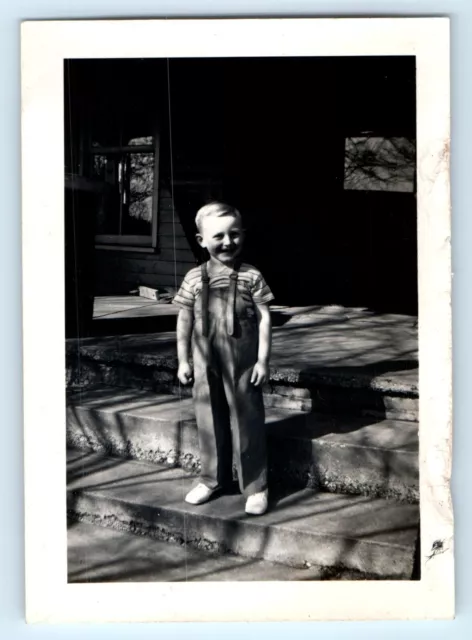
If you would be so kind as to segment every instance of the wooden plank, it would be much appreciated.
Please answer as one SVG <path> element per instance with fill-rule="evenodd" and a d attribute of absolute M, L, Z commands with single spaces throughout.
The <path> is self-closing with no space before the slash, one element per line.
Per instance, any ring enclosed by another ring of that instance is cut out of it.
<path fill-rule="evenodd" d="M 151 236 L 123 235 L 112 235 L 103 234 L 95 236 L 95 240 L 97 244 L 103 243 L 108 244 L 124 245 L 133 246 L 133 245 L 140 246 L 150 246 L 152 241 Z"/>
<path fill-rule="evenodd" d="M 145 286 L 157 289 L 161 287 L 173 287 L 171 288 L 179 287 L 183 279 L 183 276 L 179 276 L 175 277 L 169 274 L 147 274 L 137 277 L 134 281 L 128 278 L 122 281 L 124 291 L 129 290 L 135 290 L 139 286 Z"/>
<path fill-rule="evenodd" d="M 184 250 L 189 250 L 189 244 L 185 236 L 174 236 L 176 237 L 170 236 L 160 236 L 160 246 L 161 250 L 171 250 L 175 249 Z"/>
<path fill-rule="evenodd" d="M 182 225 L 176 216 L 175 225 L 172 221 L 166 222 L 161 222 L 159 229 L 159 236 L 171 236 L 175 234 L 177 236 L 185 236 Z"/>
<path fill-rule="evenodd" d="M 172 275 L 177 274 L 178 276 L 182 276 L 186 274 L 189 269 L 189 265 L 176 262 L 178 263 L 170 262 L 160 261 L 153 264 L 152 274 L 165 275 Z"/>
<path fill-rule="evenodd" d="M 159 295 L 159 291 L 156 289 L 149 287 L 143 286 L 139 286 L 138 288 L 139 296 L 150 300 L 159 301 L 160 296 Z"/>
<path fill-rule="evenodd" d="M 159 212 L 159 218 L 160 224 L 165 223 L 172 223 L 174 219 L 174 214 L 171 208 L 167 209 L 167 208 L 163 209 L 161 208 Z M 178 214 L 179 213 L 175 212 L 175 216 L 178 220 Z"/>
<path fill-rule="evenodd" d="M 193 253 L 191 249 L 176 249 L 174 252 L 174 248 L 162 248 L 159 254 L 159 258 L 164 261 L 171 262 L 175 260 L 181 263 L 189 264 L 189 268 L 197 263 L 197 259 Z"/>
<path fill-rule="evenodd" d="M 130 256 L 123 259 L 120 264 L 121 270 L 127 274 L 139 274 L 152 273 L 153 263 L 144 259 L 134 258 Z"/>
<path fill-rule="evenodd" d="M 172 227 L 174 219 L 171 212 L 164 211 L 159 213 L 160 227 L 159 231 L 160 235 L 172 235 Z M 176 211 L 175 219 L 176 235 L 185 235 L 185 231 L 184 233 L 183 228 Z M 193 228 L 193 233 L 196 234 L 197 230 L 195 226 Z"/>
<path fill-rule="evenodd" d="M 153 261 L 127 258 L 121 261 L 119 269 L 123 274 L 127 276 L 130 274 L 142 275 L 157 274 L 172 275 L 176 273 L 179 275 L 185 275 L 189 269 L 196 265 L 193 263 L 186 263 L 170 261 L 166 261 L 156 257 Z"/>
<path fill-rule="evenodd" d="M 113 252 L 121 251 L 119 252 L 125 252 L 129 254 L 135 254 L 139 253 L 144 255 L 149 254 L 154 254 L 148 257 L 153 257 L 155 254 L 155 250 L 151 247 L 138 247 L 126 246 L 114 245 L 100 244 L 96 244 L 95 247 L 98 250 L 103 250 Z"/>
<path fill-rule="evenodd" d="M 161 274 L 154 277 L 154 281 L 157 287 L 161 286 L 174 287 L 176 286 L 179 287 L 183 279 L 183 276 L 177 276 L 177 278 L 172 277 L 174 276 Z"/>

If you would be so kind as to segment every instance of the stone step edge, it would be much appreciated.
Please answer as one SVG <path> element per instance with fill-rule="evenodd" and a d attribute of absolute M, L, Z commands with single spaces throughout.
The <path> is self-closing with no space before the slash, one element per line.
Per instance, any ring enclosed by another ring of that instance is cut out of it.
<path fill-rule="evenodd" d="M 78 519 L 93 518 L 95 524 L 101 526 L 119 526 L 124 530 L 143 535 L 154 535 L 161 540 L 168 540 L 180 544 L 182 540 L 179 526 L 174 522 L 185 518 L 186 541 L 199 548 L 216 553 L 232 552 L 244 556 L 264 559 L 289 566 L 300 567 L 317 564 L 323 566 L 357 570 L 368 574 L 373 573 L 383 579 L 411 579 L 403 573 L 396 574 L 374 571 L 360 567 L 353 563 L 321 563 L 312 559 L 300 561 L 295 559 L 298 551 L 291 550 L 293 555 L 289 557 L 284 553 L 283 559 L 272 551 L 260 553 L 260 549 L 254 553 L 243 544 L 236 551 L 219 540 L 211 539 L 210 530 L 214 537 L 221 538 L 225 528 L 229 528 L 234 535 L 238 530 L 244 534 L 246 529 L 258 536 L 267 537 L 265 530 L 273 530 L 283 529 L 279 523 L 261 525 L 255 517 L 245 520 L 225 518 L 206 513 L 196 514 L 187 509 L 184 516 L 182 510 L 171 506 L 150 505 L 145 503 L 139 503 L 123 498 L 102 495 L 98 489 L 67 489 L 67 510 L 69 517 Z M 404 545 L 379 541 L 375 541 L 326 532 L 314 532 L 299 531 L 303 537 L 317 539 L 317 545 L 309 544 L 311 548 L 348 541 L 362 548 L 369 558 L 374 555 L 375 549 L 390 551 L 389 558 L 396 552 L 402 554 L 409 553 L 410 547 Z M 93 514 L 98 502 L 101 514 Z M 294 536 L 297 532 L 297 528 L 289 529 Z M 160 517 L 161 526 L 154 524 Z M 142 517 L 143 510 L 147 512 L 147 517 Z M 162 519 L 166 521 L 162 527 Z M 299 549 L 297 544 L 293 549 Z"/>
<path fill-rule="evenodd" d="M 109 528 L 137 536 L 146 537 L 178 546 L 188 546 L 211 555 L 225 555 L 237 557 L 236 553 L 224 546 L 216 544 L 212 541 L 198 539 L 188 540 L 182 535 L 176 534 L 162 528 L 160 529 L 138 520 L 124 520 L 112 515 L 105 518 L 93 514 L 80 512 L 77 508 L 67 509 L 68 518 L 75 521 L 87 523 L 97 526 Z M 279 560 L 259 558 L 261 560 L 288 568 L 299 569 L 308 569 L 315 566 L 319 568 L 323 575 L 318 580 L 333 580 L 333 573 L 338 581 L 344 579 L 341 574 L 346 573 L 349 580 L 371 580 L 375 581 L 386 580 L 400 580 L 397 575 L 380 575 L 345 566 L 341 564 L 331 565 L 316 565 L 307 561 L 300 563 L 284 563 Z"/>
<path fill-rule="evenodd" d="M 183 537 L 178 540 L 160 539 L 152 529 L 147 530 L 127 528 L 120 521 L 111 519 L 107 522 L 102 522 L 95 516 L 88 514 L 82 514 L 72 511 L 68 515 L 68 522 L 89 525 L 94 529 L 98 527 L 111 530 L 126 535 L 163 542 L 171 547 L 176 546 L 182 548 L 187 552 L 193 549 L 203 554 L 205 560 L 223 556 L 231 563 L 241 557 L 230 551 L 224 554 L 217 554 L 206 548 L 202 549 L 185 542 Z M 386 578 L 356 570 L 323 566 L 306 563 L 298 567 L 290 567 L 279 562 L 264 560 L 254 560 L 262 565 L 262 569 L 264 573 L 264 566 L 275 566 L 281 568 L 284 572 L 299 571 L 307 572 L 308 576 L 303 576 L 301 580 L 320 581 L 334 581 L 349 580 L 353 581 L 370 580 L 382 580 Z M 266 582 L 267 578 L 258 576 L 256 580 Z M 73 581 L 77 583 L 87 582 L 87 578 Z M 295 580 L 289 574 L 284 580 L 291 581 Z M 316 577 L 311 577 L 310 574 L 312 570 L 316 571 Z M 94 531 L 90 531 L 90 536 L 94 537 Z M 196 582 L 199 580 L 194 578 L 191 580 Z M 89 544 L 95 544 L 92 539 Z M 159 575 L 157 581 L 162 581 Z M 238 565 L 235 565 L 237 571 Z M 251 580 L 255 579 L 251 576 Z"/>
<path fill-rule="evenodd" d="M 403 383 L 392 379 L 385 374 L 374 376 L 361 372 L 354 375 L 345 371 L 330 372 L 328 368 L 311 369 L 307 372 L 294 368 L 284 368 L 271 366 L 269 382 L 283 386 L 303 388 L 309 388 L 314 385 L 328 387 L 336 387 L 353 390 L 363 390 L 396 397 L 419 398 L 418 384 Z M 176 375 L 178 364 L 176 355 L 158 355 L 135 352 L 131 353 L 117 353 L 109 348 L 101 347 L 80 346 L 79 354 L 72 344 L 66 344 L 66 357 L 69 364 L 78 358 L 108 365 L 133 365 L 143 367 L 150 367 L 169 374 Z"/>
<path fill-rule="evenodd" d="M 313 411 L 341 416 L 371 417 L 381 419 L 394 419 L 411 422 L 418 422 L 418 398 L 382 394 L 365 389 L 349 390 L 338 387 L 319 387 L 311 389 L 272 383 L 263 386 L 263 395 L 266 408 L 282 408 L 301 411 Z M 132 388 L 188 398 L 192 396 L 192 387 L 179 385 L 174 372 L 130 365 L 119 366 L 81 358 L 79 365 L 66 368 L 66 386 L 68 390 L 82 390 L 101 384 L 119 388 Z"/>
<path fill-rule="evenodd" d="M 331 492 L 382 497 L 408 503 L 417 503 L 419 499 L 419 482 L 413 483 L 405 481 L 400 483 L 391 477 L 387 480 L 376 476 L 375 470 L 371 470 L 370 484 L 355 477 L 351 469 L 339 468 L 339 464 L 327 465 L 332 455 L 342 455 L 347 450 L 355 451 L 370 456 L 376 452 L 384 452 L 388 456 L 400 455 L 413 458 L 418 457 L 418 453 L 396 449 L 388 449 L 345 442 L 331 442 L 322 436 L 316 437 L 268 432 L 269 443 L 286 439 L 288 448 L 294 447 L 295 455 L 302 455 L 303 464 L 283 466 L 284 471 L 280 478 L 290 484 L 317 489 L 322 488 Z M 97 439 L 89 430 L 87 436 L 83 431 L 79 434 L 77 429 L 73 429 L 68 421 L 66 432 L 67 446 L 84 450 L 99 451 L 133 460 L 139 460 L 174 467 L 179 467 L 191 472 L 200 471 L 200 460 L 197 450 L 199 445 L 185 447 L 182 439 L 178 449 L 159 447 L 157 441 L 151 450 L 143 450 L 143 444 L 127 438 L 126 443 L 119 443 L 111 437 L 105 440 L 103 432 Z M 143 420 L 163 424 L 170 424 L 193 431 L 195 439 L 197 429 L 195 420 L 188 418 L 175 421 L 168 418 L 157 418 L 141 415 L 139 411 L 81 406 L 79 402 L 67 405 L 96 416 L 119 414 L 122 419 Z M 310 460 L 306 459 L 306 453 L 301 454 L 300 446 L 310 441 Z M 273 468 L 279 468 L 282 463 L 278 455 L 272 458 Z M 276 412 L 290 416 L 292 412 L 285 410 Z M 314 462 L 315 450 L 317 463 Z"/>
<path fill-rule="evenodd" d="M 131 407 L 126 408 L 91 406 L 82 403 L 75 398 L 68 396 L 66 406 L 97 413 L 118 414 L 142 420 L 148 420 L 159 423 L 172 423 L 184 427 L 197 428 L 196 419 L 192 408 L 184 408 L 186 415 L 176 419 L 161 417 L 157 414 L 152 416 L 143 414 L 140 407 L 135 408 Z M 309 436 L 297 435 L 288 432 L 281 434 L 274 434 L 272 438 L 301 440 L 306 439 L 315 440 L 329 446 L 339 447 L 347 446 L 360 449 L 379 450 L 388 450 L 381 446 L 374 446 L 355 443 L 330 441 L 326 434 Z M 274 417 L 282 419 L 295 419 L 310 415 L 313 419 L 319 418 L 322 424 L 327 422 L 325 414 L 314 411 L 282 408 L 273 408 L 267 407 L 265 411 L 266 415 L 266 425 L 271 425 L 270 418 Z M 412 426 L 412 422 L 407 420 L 385 418 L 378 423 L 398 423 L 399 428 Z M 337 420 L 354 421 L 359 420 L 357 416 L 337 416 Z M 172 394 L 156 392 L 155 397 L 176 397 Z M 387 449 L 393 453 L 408 453 L 403 449 Z M 97 389 L 111 390 L 113 387 L 106 385 L 101 386 Z M 180 399 L 181 402 L 188 402 L 191 398 L 186 396 Z M 129 388 L 120 387 L 120 390 L 133 391 Z M 77 391 L 73 390 L 71 395 L 75 395 Z"/>

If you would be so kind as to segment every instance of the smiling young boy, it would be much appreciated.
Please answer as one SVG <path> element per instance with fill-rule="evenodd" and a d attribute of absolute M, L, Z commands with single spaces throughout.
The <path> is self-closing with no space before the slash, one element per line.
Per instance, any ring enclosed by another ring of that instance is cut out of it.
<path fill-rule="evenodd" d="M 261 273 L 253 267 L 239 261 L 244 239 L 240 213 L 234 208 L 221 203 L 211 203 L 201 208 L 196 215 L 197 239 L 200 245 L 208 251 L 210 260 L 188 272 L 173 302 L 180 307 L 177 324 L 178 378 L 183 385 L 194 381 L 193 394 L 199 439 L 201 463 L 200 482 L 186 495 L 186 501 L 192 504 L 203 504 L 216 492 L 223 490 L 232 479 L 232 451 L 236 464 L 240 489 L 246 499 L 245 509 L 248 514 L 259 515 L 266 511 L 268 504 L 265 420 L 261 385 L 268 379 L 271 338 L 271 321 L 268 303 L 274 298 Z M 193 370 L 190 364 L 190 346 L 192 346 Z"/>

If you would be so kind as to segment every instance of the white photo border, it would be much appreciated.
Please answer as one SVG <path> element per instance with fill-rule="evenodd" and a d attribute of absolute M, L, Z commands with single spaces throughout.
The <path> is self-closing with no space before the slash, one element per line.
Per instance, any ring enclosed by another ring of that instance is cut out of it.
<path fill-rule="evenodd" d="M 275 621 L 397 619 L 441 619 L 454 617 L 453 517 L 450 485 L 452 454 L 451 218 L 450 211 L 450 99 L 449 18 L 307 18 L 37 21 L 22 23 L 22 109 L 23 309 L 26 611 L 27 622 Z M 377 56 L 415 55 L 417 67 L 417 131 L 420 440 L 421 581 L 182 583 L 67 584 L 65 421 L 64 236 L 64 140 L 63 65 L 67 58 L 321 56 Z M 430 557 L 434 542 L 442 541 L 443 552 Z"/>

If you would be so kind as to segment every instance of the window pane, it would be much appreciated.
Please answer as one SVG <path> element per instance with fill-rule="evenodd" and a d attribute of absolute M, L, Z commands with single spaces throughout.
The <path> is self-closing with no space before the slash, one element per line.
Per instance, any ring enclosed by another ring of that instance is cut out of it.
<path fill-rule="evenodd" d="M 126 159 L 126 190 L 124 198 L 124 204 L 122 224 L 122 234 L 127 235 L 141 235 L 150 236 L 152 231 L 152 217 L 153 213 L 152 209 L 154 176 L 154 154 L 150 153 L 141 153 L 133 154 L 129 153 Z"/>
<path fill-rule="evenodd" d="M 415 142 L 406 138 L 386 138 L 370 136 L 364 137 L 347 138 L 345 146 L 344 188 L 348 190 L 364 190 L 410 192 L 414 192 L 415 186 Z"/>
<path fill-rule="evenodd" d="M 152 237 L 153 199 L 154 171 L 154 153 L 122 153 L 120 154 L 97 154 L 93 156 L 92 171 L 93 177 L 102 184 L 102 196 L 97 215 L 96 233 L 100 235 L 119 235 Z"/>

